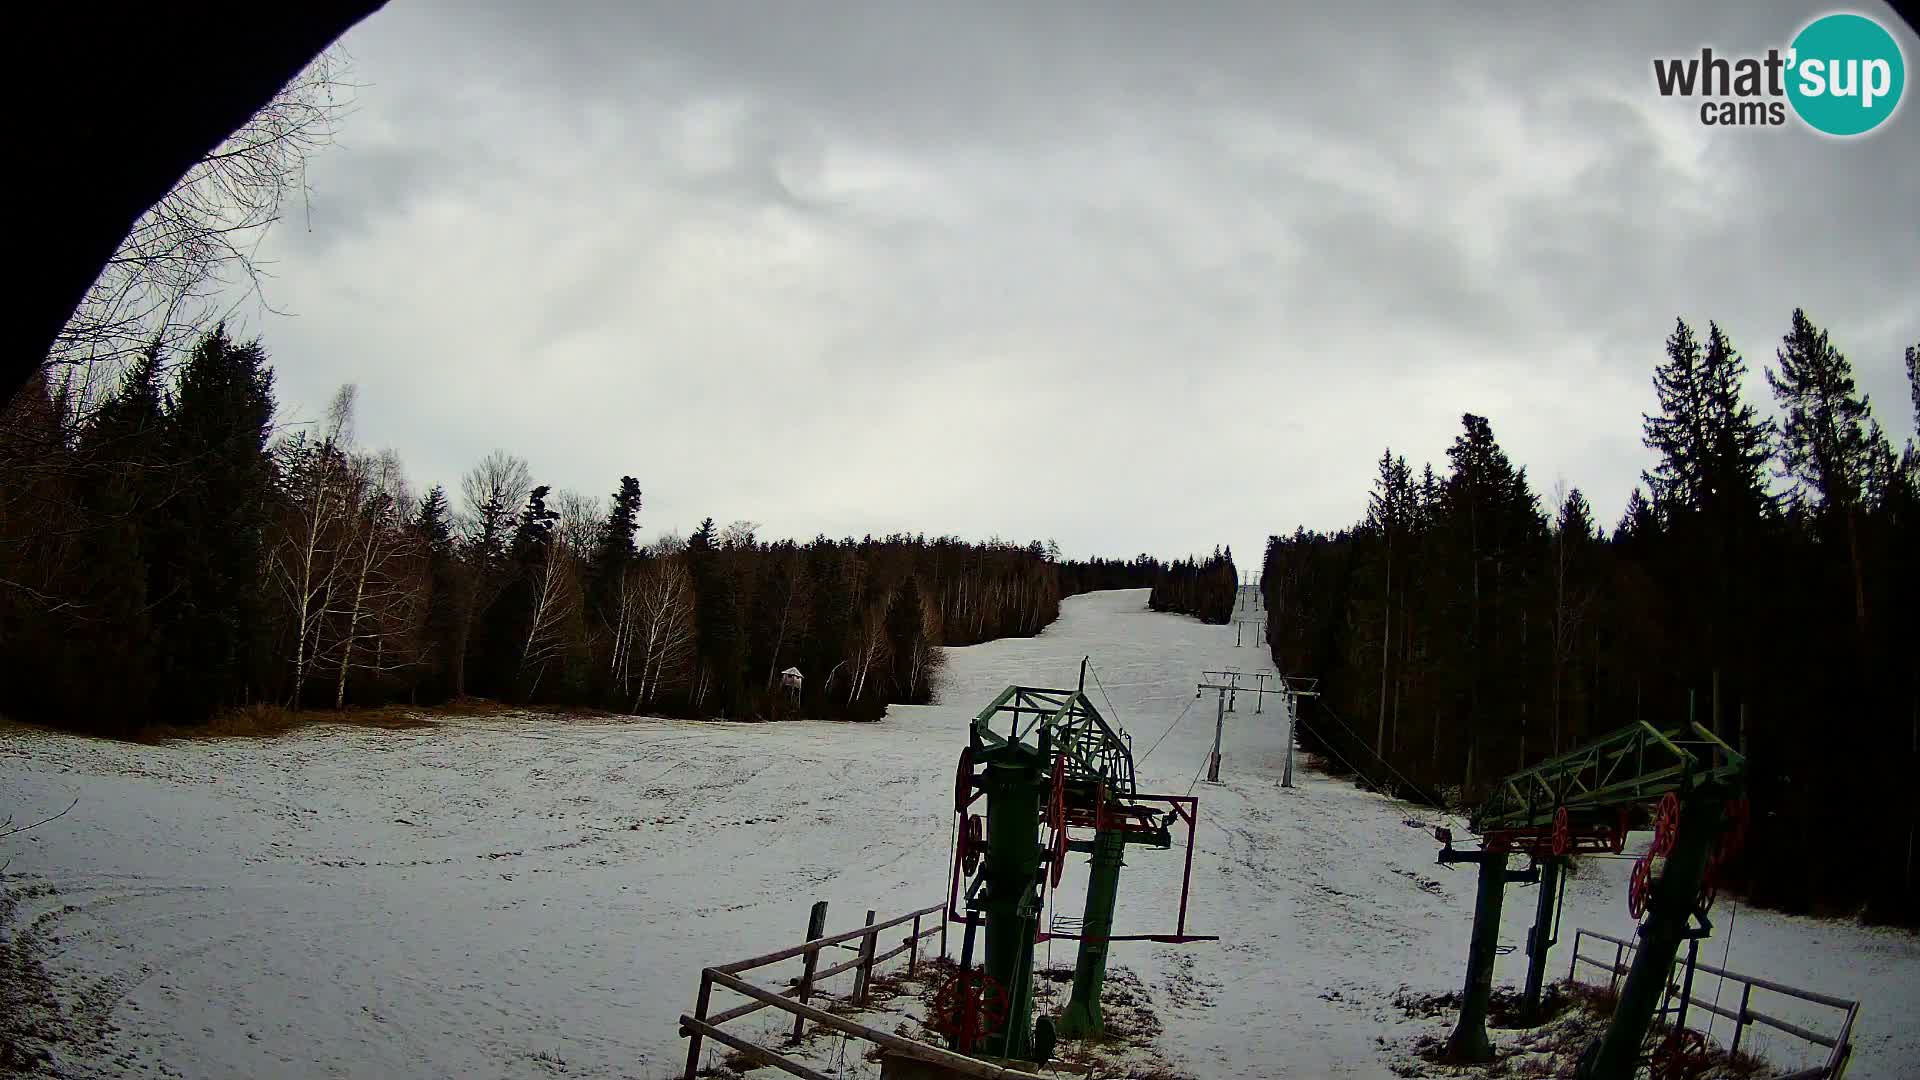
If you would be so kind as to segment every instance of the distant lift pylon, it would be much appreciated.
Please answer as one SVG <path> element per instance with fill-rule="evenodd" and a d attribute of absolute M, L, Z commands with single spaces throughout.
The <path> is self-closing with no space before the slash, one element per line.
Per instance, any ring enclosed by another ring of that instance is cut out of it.
<path fill-rule="evenodd" d="M 954 1050 L 1011 1060 L 1046 1061 L 1056 1036 L 1081 1037 L 1104 1033 L 1100 1000 L 1110 942 L 1136 940 L 1181 943 L 1219 939 L 1186 932 L 1197 798 L 1138 792 L 1129 740 L 1113 728 L 1084 693 L 1085 661 L 1078 690 L 1009 686 L 973 719 L 956 774 L 957 841 L 950 881 L 948 919 L 965 924 L 959 972 L 940 996 L 936 1020 Z M 1176 823 L 1186 825 L 1186 860 L 1175 927 L 1171 933 L 1113 933 L 1113 917 L 1126 846 L 1170 849 Z M 1055 1027 L 1048 1017 L 1032 1022 L 1034 945 L 1052 938 L 1080 940 L 1070 1000 Z M 1041 924 L 1048 889 L 1059 886 L 1069 850 L 1092 855 L 1083 920 L 1076 933 Z M 973 968 L 976 928 L 985 932 L 982 963 Z M 984 798 L 984 819 L 971 808 Z"/>

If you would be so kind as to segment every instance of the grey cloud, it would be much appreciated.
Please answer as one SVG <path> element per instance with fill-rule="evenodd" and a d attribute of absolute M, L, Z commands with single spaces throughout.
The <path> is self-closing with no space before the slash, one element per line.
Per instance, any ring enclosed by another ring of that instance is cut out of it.
<path fill-rule="evenodd" d="M 1563 475 L 1612 519 L 1644 462 L 1637 417 L 1652 405 L 1648 375 L 1675 314 L 1722 321 L 1758 370 L 1800 303 L 1849 347 L 1889 429 L 1906 432 L 1898 348 L 1920 338 L 1914 283 L 1920 121 L 1911 102 L 1893 129 L 1858 144 L 1833 144 L 1796 130 L 1713 133 L 1652 91 L 1651 58 L 1699 48 L 1762 49 L 1816 12 L 1790 3 L 1724 11 L 1358 4 L 1308 17 L 1271 3 L 454 5 L 393 4 L 347 39 L 366 87 L 337 149 L 313 163 L 314 226 L 275 233 L 273 301 L 299 317 L 261 322 L 291 406 L 315 415 L 338 381 L 363 383 L 361 432 L 401 450 L 418 480 L 447 482 L 494 445 L 524 453 L 544 482 L 601 493 L 632 471 L 647 491 L 646 529 L 687 528 L 702 516 L 759 519 L 770 536 L 918 530 L 1056 538 L 1072 553 L 1193 552 L 1230 540 L 1246 562 L 1268 532 L 1352 521 L 1381 447 L 1439 462 L 1463 411 L 1483 412 L 1544 490 Z"/>

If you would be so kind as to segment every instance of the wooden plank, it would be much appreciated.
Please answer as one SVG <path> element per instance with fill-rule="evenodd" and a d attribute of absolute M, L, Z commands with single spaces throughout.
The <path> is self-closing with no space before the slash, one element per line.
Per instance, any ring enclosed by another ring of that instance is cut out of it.
<path fill-rule="evenodd" d="M 841 974 L 859 967 L 863 961 L 862 956 L 856 956 L 846 961 L 815 974 L 815 982 L 823 981 L 828 978 Z"/>
<path fill-rule="evenodd" d="M 680 1019 L 683 1027 L 727 1046 L 759 1064 L 778 1069 L 807 1080 L 835 1080 L 830 1077 L 793 1060 L 741 1038 L 719 1029 L 711 1024 L 683 1015 Z"/>
<path fill-rule="evenodd" d="M 684 1076 L 684 1080 L 695 1080 L 701 1049 L 701 1036 L 696 1029 L 690 1036 L 689 1049 Z M 696 1016 L 704 1017 L 710 1000 L 713 979 L 703 971 L 695 1009 Z"/>
<path fill-rule="evenodd" d="M 853 1002 L 857 1005 L 865 1005 L 872 971 L 874 953 L 878 930 L 871 930 L 861 938 L 858 966 L 856 972 Z M 868 909 L 865 922 L 866 927 L 874 927 L 876 913 L 875 909 Z"/>
<path fill-rule="evenodd" d="M 768 1007 L 765 1002 L 751 1001 L 742 1005 L 707 1017 L 707 1023 L 718 1025 L 759 1011 Z M 794 997 L 798 992 L 798 983 L 778 992 L 785 997 Z"/>
<path fill-rule="evenodd" d="M 986 1080 L 1047 1080 L 1040 1074 L 1015 1070 L 987 1064 L 976 1059 L 910 1040 L 795 1001 L 789 1001 L 772 992 L 718 969 L 708 969 L 706 973 L 717 983 L 738 993 L 761 1000 L 824 1027 L 850 1034 L 899 1052 L 942 1065 L 965 1076 Z"/>
<path fill-rule="evenodd" d="M 819 954 L 818 948 L 805 953 L 803 972 L 797 984 L 797 997 L 804 1002 L 814 985 Z M 809 939 L 816 939 L 823 933 L 829 902 L 820 899 L 811 906 L 806 934 Z M 803 1033 L 803 1020 L 796 1018 L 791 1036 L 792 1041 L 799 1042 Z"/>
<path fill-rule="evenodd" d="M 858 938 L 870 931 L 865 926 L 849 931 L 815 938 L 796 946 L 792 946 L 759 956 L 714 967 L 713 970 L 732 975 L 818 950 L 829 945 Z M 874 930 L 883 930 L 909 922 L 917 915 L 925 915 L 941 911 L 944 906 L 938 904 L 907 913 L 875 925 Z"/>

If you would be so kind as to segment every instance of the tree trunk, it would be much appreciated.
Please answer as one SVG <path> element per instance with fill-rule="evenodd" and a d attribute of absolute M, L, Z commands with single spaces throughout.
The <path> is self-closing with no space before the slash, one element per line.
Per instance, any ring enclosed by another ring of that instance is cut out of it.
<path fill-rule="evenodd" d="M 1389 530 L 1386 541 L 1386 586 L 1383 592 L 1383 626 L 1380 655 L 1380 683 L 1378 716 L 1375 748 L 1376 754 L 1384 763 L 1387 749 L 1385 743 L 1388 708 L 1388 680 L 1391 637 L 1392 589 L 1392 538 Z"/>

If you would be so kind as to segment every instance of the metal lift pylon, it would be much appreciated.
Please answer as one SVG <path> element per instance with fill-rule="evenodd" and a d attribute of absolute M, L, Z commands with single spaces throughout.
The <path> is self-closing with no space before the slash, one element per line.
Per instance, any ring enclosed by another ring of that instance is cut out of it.
<path fill-rule="evenodd" d="M 1636 868 L 1629 904 L 1636 916 L 1646 913 L 1633 963 L 1606 1035 L 1589 1049 L 1578 1068 L 1581 1080 L 1626 1080 L 1633 1071 L 1681 942 L 1710 934 L 1711 870 L 1727 850 L 1726 810 L 1744 813 L 1745 758 L 1699 723 L 1663 732 L 1644 722 L 1630 725 L 1574 750 L 1502 779 L 1470 820 L 1470 828 L 1483 839 L 1480 851 L 1456 851 L 1448 829 L 1436 829 L 1440 864 L 1477 863 L 1481 871 L 1460 1019 L 1448 1043 L 1448 1055 L 1460 1061 L 1488 1061 L 1492 1053 L 1485 1028 L 1504 886 L 1516 878 L 1506 862 L 1513 853 L 1531 856 L 1532 864 L 1518 880 L 1537 881 L 1542 889 L 1528 943 L 1529 966 L 1522 1009 L 1537 1016 L 1562 870 L 1568 856 L 1585 852 L 1620 853 L 1636 808 L 1656 802 L 1655 847 Z M 1667 860 L 1657 879 L 1651 872 L 1655 853 Z"/>
<path fill-rule="evenodd" d="M 960 972 L 939 999 L 947 1004 L 936 1017 L 956 1051 L 1008 1060 L 1045 1061 L 1055 1036 L 1101 1035 L 1104 1024 L 1099 1002 L 1111 942 L 1133 940 L 1184 943 L 1218 938 L 1186 933 L 1186 911 L 1198 800 L 1190 796 L 1151 795 L 1137 790 L 1130 744 L 1084 695 L 1084 665 L 1080 690 L 1009 686 L 975 717 L 959 764 L 955 795 L 959 826 L 947 918 L 964 924 Z M 1126 846 L 1170 848 L 1175 823 L 1187 825 L 1186 863 L 1176 929 L 1170 934 L 1113 934 L 1112 925 Z M 1080 940 L 1071 997 L 1056 1031 L 1049 1019 L 1033 1022 L 1033 945 L 1056 937 Z M 1069 850 L 1091 854 L 1092 871 L 1081 928 L 1074 934 L 1039 924 L 1047 890 L 1059 884 Z M 975 927 L 985 929 L 984 959 L 979 972 L 971 970 Z M 988 803 L 984 820 L 968 809 L 980 797 Z"/>

